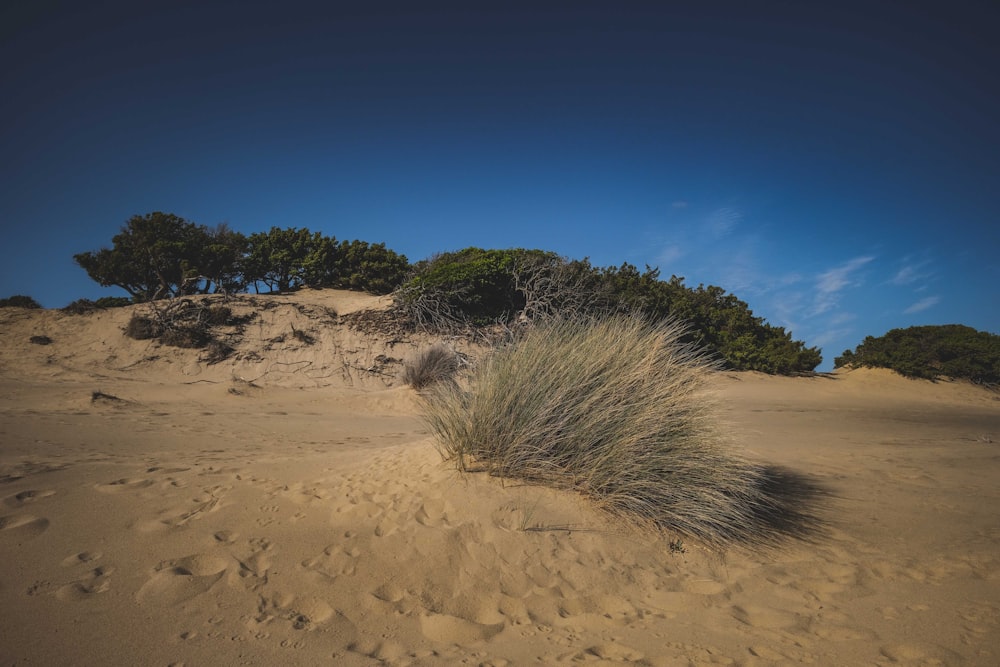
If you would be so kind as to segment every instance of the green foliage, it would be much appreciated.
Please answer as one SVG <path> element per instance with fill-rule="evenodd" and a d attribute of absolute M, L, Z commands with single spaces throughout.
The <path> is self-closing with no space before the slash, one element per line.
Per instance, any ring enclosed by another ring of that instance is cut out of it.
<path fill-rule="evenodd" d="M 498 320 L 511 318 L 526 307 L 525 293 L 518 289 L 518 282 L 525 277 L 529 267 L 553 265 L 564 261 L 553 253 L 537 250 L 516 249 L 500 250 L 487 250 L 471 247 L 459 251 L 440 254 L 415 266 L 416 275 L 404 287 L 402 298 L 411 302 L 429 294 L 435 295 L 441 309 L 456 313 L 475 325 L 489 324 Z"/>
<path fill-rule="evenodd" d="M 868 336 L 854 351 L 847 350 L 833 362 L 836 367 L 875 367 L 888 368 L 908 377 L 934 379 L 943 376 L 970 380 L 974 382 L 994 384 L 1000 382 L 1000 336 L 961 325 L 930 325 L 891 330 L 881 337 Z"/>
<path fill-rule="evenodd" d="M 29 296 L 23 295 L 14 295 L 6 298 L 0 299 L 0 307 L 12 307 L 32 309 L 41 309 L 42 307 L 36 300 Z"/>
<path fill-rule="evenodd" d="M 284 292 L 307 284 L 308 278 L 315 276 L 320 270 L 317 264 L 322 262 L 321 256 L 328 246 L 319 232 L 314 233 L 306 229 L 272 227 L 269 231 L 251 234 L 248 239 L 247 255 L 244 261 L 244 274 L 248 283 L 264 282 L 270 289 Z"/>
<path fill-rule="evenodd" d="M 461 469 L 484 470 L 494 475 L 536 482 L 583 493 L 610 512 L 626 519 L 716 542 L 755 537 L 758 516 L 765 502 L 761 493 L 762 471 L 730 450 L 728 437 L 716 415 L 706 381 L 714 364 L 692 346 L 682 342 L 683 326 L 667 323 L 653 326 L 642 318 L 618 315 L 596 319 L 553 320 L 531 329 L 513 344 L 499 347 L 473 369 L 468 391 L 456 383 L 436 383 L 426 390 L 426 417 L 444 456 L 454 460 Z"/>
<path fill-rule="evenodd" d="M 554 254 L 538 250 L 488 250 L 469 248 L 457 252 L 445 253 L 415 266 L 416 275 L 397 293 L 397 300 L 419 323 L 483 325 L 515 318 L 573 314 L 605 315 L 620 311 L 638 313 L 654 321 L 669 318 L 685 321 L 690 326 L 684 341 L 699 345 L 722 359 L 728 368 L 787 374 L 812 371 L 822 360 L 819 348 L 807 348 L 802 342 L 793 340 L 790 333 L 755 316 L 746 303 L 717 286 L 690 288 L 676 275 L 665 281 L 660 279 L 659 270 L 648 267 L 643 272 L 627 262 L 619 267 L 595 268 L 586 260 L 568 261 Z"/>
<path fill-rule="evenodd" d="M 410 268 L 407 258 L 387 248 L 383 243 L 373 244 L 357 240 L 352 242 L 344 241 L 340 243 L 336 257 L 335 270 L 329 280 L 330 286 L 348 289 L 361 290 L 374 294 L 388 294 L 401 285 L 408 275 Z"/>
<path fill-rule="evenodd" d="M 137 301 L 147 301 L 155 298 L 195 293 L 197 280 L 202 274 L 200 265 L 206 247 L 210 247 L 211 239 L 206 229 L 172 214 L 155 212 L 142 216 L 132 216 L 112 240 L 113 247 L 75 255 L 74 260 L 94 280 L 103 286 L 117 286 L 125 290 Z"/>
<path fill-rule="evenodd" d="M 341 241 L 306 229 L 273 227 L 267 232 L 255 233 L 247 237 L 223 224 L 211 229 L 187 221 L 172 214 L 156 212 L 131 218 L 112 240 L 112 247 L 74 255 L 74 261 L 102 286 L 118 286 L 130 294 L 134 302 L 144 302 L 163 297 L 241 291 L 264 284 L 271 290 L 286 291 L 305 286 L 347 288 L 381 294 L 389 293 L 401 284 L 410 271 L 407 258 L 386 248 L 384 244 L 371 244 L 361 241 Z"/>
<path fill-rule="evenodd" d="M 205 281 L 202 293 L 217 292 L 241 292 L 247 287 L 247 281 L 243 269 L 243 262 L 248 250 L 248 240 L 246 236 L 229 228 L 227 224 L 221 224 L 214 228 L 205 230 L 205 244 L 202 248 L 197 261 L 198 271 Z"/>

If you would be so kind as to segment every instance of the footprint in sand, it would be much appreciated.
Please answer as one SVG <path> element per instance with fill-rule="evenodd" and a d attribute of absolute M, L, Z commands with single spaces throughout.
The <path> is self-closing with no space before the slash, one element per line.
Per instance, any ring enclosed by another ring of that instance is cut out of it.
<path fill-rule="evenodd" d="M 110 589 L 110 582 L 109 578 L 115 571 L 115 567 L 103 566 L 90 570 L 84 578 L 61 586 L 55 594 L 58 599 L 66 601 L 82 601 L 87 600 Z"/>
<path fill-rule="evenodd" d="M 46 531 L 50 524 L 49 520 L 44 518 L 39 518 L 29 514 L 17 514 L 0 517 L 0 533 L 4 538 L 17 539 L 31 539 L 37 537 Z"/>
<path fill-rule="evenodd" d="M 417 522 L 427 527 L 447 526 L 451 525 L 447 514 L 453 511 L 449 503 L 442 498 L 426 498 L 421 505 L 414 517 Z"/>
<path fill-rule="evenodd" d="M 64 559 L 61 564 L 65 567 L 71 567 L 77 565 L 89 563 L 97 560 L 101 558 L 103 554 L 100 552 L 94 552 L 84 551 L 72 555 Z"/>
<path fill-rule="evenodd" d="M 794 614 L 771 608 L 752 606 L 736 606 L 732 607 L 732 616 L 738 621 L 754 628 L 777 629 L 785 628 L 795 625 L 800 619 Z"/>
<path fill-rule="evenodd" d="M 328 578 L 333 579 L 341 575 L 354 575 L 357 565 L 357 559 L 361 552 L 355 547 L 349 547 L 345 549 L 340 543 L 326 547 L 321 555 L 301 561 L 302 567 L 316 572 Z"/>
<path fill-rule="evenodd" d="M 170 604 L 177 604 L 191 599 L 209 591 L 224 577 L 231 563 L 231 559 L 227 556 L 219 554 L 196 554 L 182 558 L 164 561 L 157 565 L 154 574 L 144 583 L 135 596 L 137 602 L 142 604 L 148 601 Z"/>
<path fill-rule="evenodd" d="M 477 641 L 488 641 L 501 632 L 505 627 L 505 623 L 487 624 L 482 624 L 446 614 L 428 614 L 420 617 L 420 628 L 425 637 L 434 641 L 449 644 L 458 644 L 462 645 Z"/>
<path fill-rule="evenodd" d="M 32 490 L 26 490 L 4 498 L 3 503 L 9 507 L 18 508 L 41 499 L 54 495 L 57 491 L 51 490 L 38 491 Z"/>
<path fill-rule="evenodd" d="M 97 490 L 106 493 L 117 493 L 142 489 L 153 485 L 155 481 L 145 478 L 122 478 L 108 483 L 96 485 Z"/>

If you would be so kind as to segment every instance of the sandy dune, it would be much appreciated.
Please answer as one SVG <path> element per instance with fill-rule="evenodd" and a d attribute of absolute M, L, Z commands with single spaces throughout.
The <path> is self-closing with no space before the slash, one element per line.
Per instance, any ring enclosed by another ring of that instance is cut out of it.
<path fill-rule="evenodd" d="M 810 477 L 827 491 L 818 508 L 822 531 L 772 548 L 734 547 L 722 553 L 685 539 L 682 546 L 614 526 L 575 496 L 458 473 L 441 461 L 419 416 L 419 398 L 396 379 L 402 360 L 423 341 L 359 334 L 333 316 L 385 303 L 374 297 L 331 291 L 244 300 L 260 314 L 244 328 L 234 358 L 209 366 L 197 353 L 122 337 L 127 310 L 78 315 L 0 309 L 0 664 L 7 665 L 511 665 L 544 664 L 735 665 L 1000 665 L 1000 395 L 964 384 L 908 381 L 886 372 L 855 371 L 817 378 L 775 378 L 752 374 L 719 377 L 727 414 L 749 451 L 762 461 Z M 292 328 L 310 333 L 312 344 L 293 337 Z M 29 343 L 36 334 L 50 337 L 49 346 Z"/>

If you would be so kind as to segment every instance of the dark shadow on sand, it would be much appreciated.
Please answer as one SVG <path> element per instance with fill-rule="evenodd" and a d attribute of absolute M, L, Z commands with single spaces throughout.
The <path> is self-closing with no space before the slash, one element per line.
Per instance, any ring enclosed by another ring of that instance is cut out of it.
<path fill-rule="evenodd" d="M 764 467 L 759 489 L 761 501 L 754 514 L 750 542 L 754 544 L 776 546 L 789 540 L 816 541 L 826 535 L 828 523 L 822 518 L 822 512 L 828 500 L 834 497 L 832 491 L 814 477 L 779 466 L 772 465 Z"/>

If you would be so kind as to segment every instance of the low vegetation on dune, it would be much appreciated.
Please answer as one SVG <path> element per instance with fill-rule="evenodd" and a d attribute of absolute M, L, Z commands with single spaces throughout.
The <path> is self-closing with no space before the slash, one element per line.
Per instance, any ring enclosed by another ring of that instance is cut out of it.
<path fill-rule="evenodd" d="M 13 308 L 40 309 L 41 305 L 32 297 L 24 295 L 14 295 L 6 298 L 0 299 L 0 308 Z"/>
<path fill-rule="evenodd" d="M 716 286 L 687 287 L 680 276 L 661 281 L 658 269 L 647 267 L 644 272 L 627 263 L 617 267 L 595 267 L 587 260 L 569 260 L 547 251 L 523 249 L 491 250 L 468 248 L 455 252 L 445 253 L 413 265 L 413 276 L 394 292 L 395 301 L 407 318 L 417 326 L 435 333 L 452 333 L 520 321 L 543 321 L 547 318 L 581 316 L 602 317 L 617 313 L 636 314 L 654 321 L 669 318 L 689 324 L 681 341 L 698 345 L 733 370 L 753 370 L 777 374 L 812 372 L 822 360 L 820 350 L 793 339 L 790 333 L 754 315 L 746 303 Z"/>
<path fill-rule="evenodd" d="M 255 316 L 235 316 L 231 308 L 217 301 L 220 297 L 206 297 L 199 300 L 183 298 L 149 304 L 143 312 L 134 312 L 122 332 L 128 337 L 137 340 L 156 340 L 162 344 L 175 347 L 205 350 L 204 360 L 210 363 L 217 363 L 229 357 L 234 350 L 219 333 L 221 329 L 239 329 Z"/>
<path fill-rule="evenodd" d="M 557 319 L 528 329 L 512 343 L 496 348 L 475 366 L 467 383 L 438 383 L 425 390 L 425 415 L 444 457 L 454 460 L 459 468 L 577 491 L 594 500 L 601 508 L 635 523 L 678 532 L 714 543 L 753 538 L 768 502 L 761 490 L 766 472 L 736 453 L 716 410 L 706 382 L 716 365 L 695 347 L 682 341 L 686 329 L 676 323 L 653 324 L 637 316 L 615 315 L 600 319 L 588 318 Z"/>
<path fill-rule="evenodd" d="M 848 350 L 835 359 L 835 367 L 870 367 L 891 369 L 907 377 L 933 379 L 944 376 L 984 384 L 1000 384 L 1000 336 L 961 325 L 940 325 L 936 326 L 918 326 L 901 329 L 894 329 L 879 337 L 868 336 L 854 351 Z"/>
<path fill-rule="evenodd" d="M 437 383 L 446 382 L 453 382 L 461 366 L 461 358 L 458 353 L 444 343 L 437 343 L 420 351 L 404 365 L 403 374 L 403 381 L 415 389 L 420 390 Z"/>

